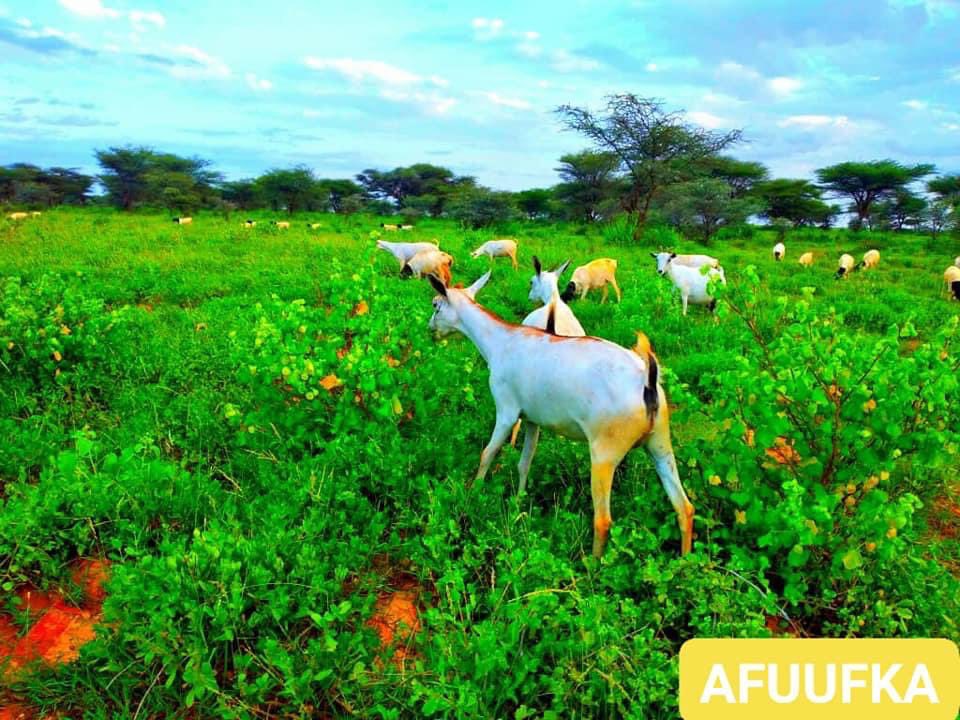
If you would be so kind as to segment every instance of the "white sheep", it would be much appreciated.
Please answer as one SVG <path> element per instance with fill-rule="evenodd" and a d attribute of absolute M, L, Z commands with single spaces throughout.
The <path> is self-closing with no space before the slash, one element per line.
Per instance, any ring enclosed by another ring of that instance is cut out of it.
<path fill-rule="evenodd" d="M 863 259 L 858 268 L 867 269 L 878 266 L 880 259 L 880 252 L 875 249 L 871 249 L 864 254 Z"/>
<path fill-rule="evenodd" d="M 725 285 L 725 276 L 722 267 L 710 268 L 704 272 L 702 268 L 693 268 L 673 263 L 674 253 L 650 253 L 657 259 L 657 271 L 661 276 L 667 275 L 680 292 L 681 296 L 683 315 L 687 314 L 688 303 L 699 305 L 707 305 L 712 311 L 716 306 L 716 300 L 708 293 L 708 286 L 711 280 L 717 278 Z"/>
<path fill-rule="evenodd" d="M 290 229 L 290 221 L 272 221 L 272 223 L 276 228 L 281 229 Z"/>
<path fill-rule="evenodd" d="M 805 267 L 811 267 L 814 263 L 814 256 L 813 252 L 805 252 L 800 256 L 798 260 L 799 264 Z"/>
<path fill-rule="evenodd" d="M 252 228 L 256 226 L 256 221 L 249 219 L 245 221 L 244 220 L 243 227 L 248 228 Z"/>
<path fill-rule="evenodd" d="M 407 262 L 418 253 L 429 250 L 438 250 L 438 246 L 434 243 L 426 242 L 407 243 L 399 242 L 393 242 L 382 240 L 377 240 L 376 247 L 393 255 L 399 263 L 401 271 Z"/>
<path fill-rule="evenodd" d="M 316 222 L 313 223 L 308 223 L 308 228 L 312 230 L 315 230 L 320 228 L 322 223 Z"/>
<path fill-rule="evenodd" d="M 944 273 L 944 280 L 948 293 L 952 291 L 954 297 L 958 300 L 960 300 L 960 266 L 954 265 L 950 265 Z"/>
<path fill-rule="evenodd" d="M 28 217 L 28 213 L 24 212 L 13 212 L 7 215 L 7 217 L 10 220 L 17 221 L 22 219 L 26 219 Z"/>
<path fill-rule="evenodd" d="M 400 229 L 400 226 L 396 224 L 387 224 L 381 223 L 380 227 L 385 231 L 396 231 Z"/>
<path fill-rule="evenodd" d="M 849 254 L 845 253 L 840 256 L 838 267 L 835 275 L 835 279 L 839 279 L 846 276 L 855 269 L 855 259 Z"/>
<path fill-rule="evenodd" d="M 483 255 L 487 256 L 492 263 L 495 258 L 500 257 L 509 257 L 515 270 L 518 268 L 517 257 L 517 245 L 516 241 L 510 239 L 489 240 L 470 253 L 472 258 L 477 258 Z"/>
<path fill-rule="evenodd" d="M 414 277 L 419 278 L 433 275 L 439 278 L 445 285 L 449 285 L 451 281 L 451 268 L 455 259 L 447 253 L 434 248 L 423 250 L 417 253 L 405 263 L 401 270 L 402 275 L 410 274 Z"/>
<path fill-rule="evenodd" d="M 496 422 L 490 440 L 482 452 L 475 481 L 482 481 L 517 420 L 522 417 L 529 425 L 551 429 L 570 439 L 589 442 L 594 520 L 593 555 L 602 556 L 612 522 L 610 501 L 614 472 L 626 453 L 638 444 L 644 445 L 654 462 L 657 473 L 675 511 L 681 534 L 681 553 L 689 552 L 692 546 L 694 510 L 682 487 L 670 439 L 668 402 L 659 380 L 660 368 L 645 336 L 639 333 L 637 345 L 632 351 L 600 338 L 559 336 L 535 328 L 508 324 L 476 303 L 475 296 L 491 276 L 489 271 L 467 289 L 448 288 L 431 276 L 430 281 L 438 293 L 429 325 L 436 335 L 465 334 L 475 345 L 490 369 L 490 387 L 496 407 Z M 528 430 L 518 467 L 521 484 L 525 484 L 536 448 L 538 434 Z"/>
<path fill-rule="evenodd" d="M 562 297 L 564 301 L 569 302 L 575 298 L 584 299 L 590 290 L 602 288 L 601 303 L 605 303 L 608 296 L 608 284 L 614 288 L 618 304 L 621 300 L 621 292 L 616 280 L 617 260 L 609 258 L 599 258 L 575 269 Z"/>
<path fill-rule="evenodd" d="M 784 259 L 786 250 L 784 242 L 777 242 L 773 248 L 773 254 L 775 261 L 779 262 Z"/>
<path fill-rule="evenodd" d="M 194 218 L 190 217 L 176 217 L 178 218 L 173 218 L 173 222 L 180 225 L 192 224 Z"/>
<path fill-rule="evenodd" d="M 400 231 L 411 231 L 414 229 L 414 225 L 404 224 L 399 226 Z"/>

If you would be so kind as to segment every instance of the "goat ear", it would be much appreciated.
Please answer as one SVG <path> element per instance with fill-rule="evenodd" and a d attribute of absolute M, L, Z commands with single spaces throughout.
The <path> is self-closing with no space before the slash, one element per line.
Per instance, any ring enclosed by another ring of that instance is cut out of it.
<path fill-rule="evenodd" d="M 470 286 L 465 291 L 469 297 L 474 298 L 479 291 L 484 287 L 491 277 L 491 271 L 488 271 L 479 278 Z"/>
<path fill-rule="evenodd" d="M 532 258 L 532 263 L 537 275 L 541 275 L 542 268 L 541 263 L 538 257 L 535 254 Z"/>
<path fill-rule="evenodd" d="M 558 278 L 564 274 L 568 268 L 571 260 L 566 260 L 559 266 L 553 271 Z"/>
<path fill-rule="evenodd" d="M 650 256 L 655 259 L 658 259 L 658 254 L 653 252 L 650 252 Z"/>
<path fill-rule="evenodd" d="M 670 258 L 671 260 L 677 257 L 677 254 L 675 253 L 671 253 Z"/>
<path fill-rule="evenodd" d="M 441 281 L 435 276 L 431 274 L 428 278 L 431 284 L 437 292 L 439 294 L 445 297 L 447 296 L 447 288 L 442 281 Z"/>

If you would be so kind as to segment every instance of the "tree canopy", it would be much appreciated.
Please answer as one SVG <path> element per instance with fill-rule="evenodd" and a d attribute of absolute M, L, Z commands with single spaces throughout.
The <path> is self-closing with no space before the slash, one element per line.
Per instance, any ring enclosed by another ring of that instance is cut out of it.
<path fill-rule="evenodd" d="M 893 160 L 886 159 L 867 162 L 844 162 L 816 170 L 818 180 L 824 189 L 840 197 L 849 198 L 852 202 L 851 211 L 857 215 L 857 223 L 862 224 L 867 221 L 871 207 L 875 201 L 889 197 L 899 190 L 903 190 L 912 183 L 934 172 L 934 164 L 903 165 Z"/>

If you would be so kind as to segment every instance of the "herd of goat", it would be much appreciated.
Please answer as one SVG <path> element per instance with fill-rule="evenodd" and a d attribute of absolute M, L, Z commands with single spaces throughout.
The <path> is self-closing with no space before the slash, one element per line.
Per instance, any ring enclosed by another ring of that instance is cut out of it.
<path fill-rule="evenodd" d="M 619 302 L 621 293 L 616 281 L 617 260 L 603 257 L 576 268 L 563 293 L 559 288 L 570 261 L 547 271 L 536 256 L 532 256 L 533 270 L 529 299 L 539 305 L 517 325 L 504 321 L 475 301 L 477 294 L 490 280 L 490 270 L 468 287 L 451 285 L 454 258 L 430 242 L 393 242 L 377 239 L 377 247 L 391 254 L 400 265 L 401 274 L 427 278 L 436 291 L 429 327 L 438 337 L 459 332 L 472 341 L 490 369 L 489 385 L 497 412 L 493 431 L 482 453 L 474 481 L 481 481 L 506 441 L 515 442 L 522 420 L 525 424 L 525 438 L 518 465 L 518 493 L 524 494 L 541 427 L 589 444 L 594 518 L 593 555 L 602 555 L 612 523 L 610 500 L 615 469 L 630 450 L 641 444 L 651 456 L 658 476 L 675 511 L 681 535 L 681 554 L 692 548 L 694 509 L 681 484 L 671 442 L 668 403 L 660 382 L 658 361 L 646 336 L 640 331 L 632 350 L 587 334 L 567 302 L 600 288 L 606 301 L 608 285 L 613 287 Z M 667 275 L 680 292 L 684 316 L 690 303 L 715 308 L 716 302 L 709 292 L 710 281 L 726 282 L 722 266 L 714 256 L 653 253 L 659 275 Z M 485 241 L 470 257 L 508 257 L 516 269 L 517 243 L 510 238 Z M 880 260 L 879 250 L 866 251 L 860 264 L 847 252 L 841 256 L 835 278 L 842 279 L 857 269 L 875 268 Z M 960 256 L 943 275 L 954 295 L 960 300 Z M 780 241 L 772 250 L 777 262 L 786 258 L 786 246 Z M 804 252 L 798 261 L 807 268 L 815 262 L 813 252 Z"/>
<path fill-rule="evenodd" d="M 526 430 L 518 467 L 518 493 L 524 493 L 542 427 L 589 444 L 594 518 L 593 555 L 602 555 L 612 522 L 610 498 L 615 470 L 630 449 L 641 444 L 651 456 L 661 483 L 675 511 L 681 535 L 681 553 L 688 553 L 692 548 L 694 509 L 682 487 L 672 447 L 667 399 L 661 384 L 659 364 L 648 339 L 641 331 L 633 348 L 627 349 L 609 341 L 587 335 L 568 303 L 599 288 L 604 303 L 612 286 L 619 303 L 622 294 L 616 280 L 617 260 L 602 257 L 576 268 L 562 292 L 560 282 L 570 262 L 548 271 L 534 255 L 529 300 L 540 305 L 516 325 L 503 320 L 476 302 L 476 296 L 491 278 L 490 269 L 470 286 L 452 285 L 453 256 L 429 242 L 393 242 L 377 239 L 377 247 L 391 254 L 400 265 L 401 274 L 428 279 L 436 292 L 429 327 L 438 337 L 459 332 L 472 341 L 490 369 L 489 387 L 497 409 L 494 429 L 481 454 L 475 480 L 481 482 L 505 442 L 515 443 L 522 421 Z M 710 281 L 727 282 L 718 258 L 661 251 L 653 254 L 658 274 L 668 277 L 679 291 L 684 316 L 690 303 L 714 309 L 716 302 L 710 293 Z M 514 269 L 518 269 L 516 240 L 496 239 L 485 242 L 470 254 L 474 258 L 509 258 Z M 875 249 L 867 251 L 859 265 L 848 252 L 841 255 L 835 277 L 842 280 L 858 269 L 876 268 L 881 254 Z M 949 291 L 960 301 L 960 260 L 959 256 L 943 275 Z M 16 221 L 39 216 L 40 212 L 14 212 L 6 217 Z M 772 250 L 777 262 L 785 260 L 786 246 L 780 241 Z M 798 263 L 809 268 L 816 259 L 811 251 L 800 255 Z M 414 226 L 381 224 L 383 231 L 409 231 Z M 192 217 L 176 217 L 174 224 L 192 225 Z M 290 229 L 290 221 L 272 221 L 277 229 Z M 256 220 L 245 220 L 243 227 L 256 227 Z M 320 223 L 307 223 L 314 230 Z"/>

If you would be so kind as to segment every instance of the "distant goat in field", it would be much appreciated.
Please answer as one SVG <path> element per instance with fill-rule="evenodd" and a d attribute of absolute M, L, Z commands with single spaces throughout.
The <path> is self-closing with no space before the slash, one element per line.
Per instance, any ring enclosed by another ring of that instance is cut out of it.
<path fill-rule="evenodd" d="M 517 257 L 517 245 L 516 241 L 509 239 L 499 239 L 485 242 L 471 253 L 471 257 L 476 258 L 482 255 L 488 256 L 492 262 L 497 257 L 509 257 L 515 270 L 518 268 Z"/>
<path fill-rule="evenodd" d="M 621 292 L 616 280 L 617 261 L 609 258 L 599 258 L 575 269 L 562 297 L 567 303 L 576 298 L 584 299 L 590 290 L 602 288 L 601 303 L 605 303 L 608 296 L 608 284 L 614 288 L 618 304 L 621 299 Z"/>
<path fill-rule="evenodd" d="M 176 217 L 178 218 L 173 218 L 173 222 L 180 225 L 192 224 L 194 218 L 190 217 Z"/>

